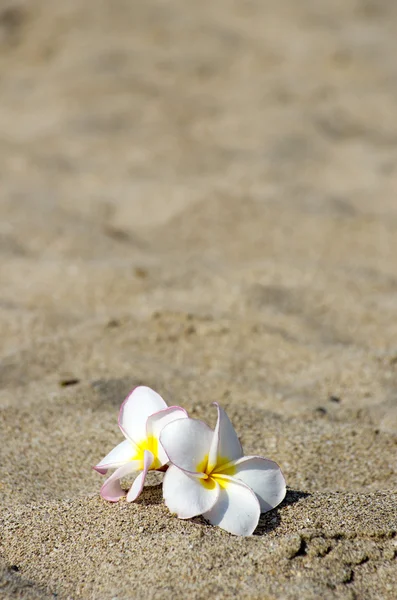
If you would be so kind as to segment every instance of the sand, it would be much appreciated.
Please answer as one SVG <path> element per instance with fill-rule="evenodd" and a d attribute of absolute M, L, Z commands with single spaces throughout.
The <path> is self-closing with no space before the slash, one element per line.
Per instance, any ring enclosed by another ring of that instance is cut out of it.
<path fill-rule="evenodd" d="M 325 599 L 393 599 L 397 598 L 397 61 L 397 4 L 392 0 L 282 1 L 106 0 L 0 2 L 0 444 L 0 596 L 5 598 L 129 600 L 174 598 Z M 183 404 L 193 416 L 215 423 L 214 400 L 227 409 L 247 453 L 262 454 L 280 463 L 289 486 L 286 500 L 261 519 L 254 536 L 240 539 L 205 523 L 200 517 L 184 522 L 169 514 L 161 498 L 160 476 L 153 475 L 137 503 L 107 503 L 98 496 L 102 478 L 91 469 L 121 438 L 117 425 L 118 406 L 136 384 L 150 385 L 172 404 Z"/>

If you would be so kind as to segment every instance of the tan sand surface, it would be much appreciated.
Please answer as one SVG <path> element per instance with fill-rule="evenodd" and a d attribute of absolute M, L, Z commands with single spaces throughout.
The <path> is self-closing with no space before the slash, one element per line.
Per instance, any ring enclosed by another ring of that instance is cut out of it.
<path fill-rule="evenodd" d="M 397 587 L 397 3 L 393 0 L 62 0 L 0 1 L 0 598 L 113 600 L 191 598 L 396 600 Z M 192 415 L 215 423 L 213 400 L 226 407 L 247 452 L 273 457 L 283 468 L 289 488 L 283 505 L 262 517 L 254 537 L 238 539 L 198 518 L 184 522 L 171 515 L 163 504 L 159 476 L 153 476 L 136 504 L 110 504 L 98 497 L 102 478 L 90 469 L 121 439 L 116 420 L 121 401 L 132 387 L 141 383 L 154 387 L 170 403 L 185 405 Z"/>

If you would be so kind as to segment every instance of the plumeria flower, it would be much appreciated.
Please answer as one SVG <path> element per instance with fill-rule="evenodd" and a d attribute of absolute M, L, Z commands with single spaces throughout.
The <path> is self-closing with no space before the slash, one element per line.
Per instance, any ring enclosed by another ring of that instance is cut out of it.
<path fill-rule="evenodd" d="M 148 470 L 158 470 L 165 466 L 169 460 L 159 441 L 159 434 L 164 426 L 176 420 L 182 419 L 186 420 L 187 414 L 185 410 L 176 406 L 169 407 L 160 395 L 148 387 L 140 386 L 133 390 L 123 403 L 120 409 L 118 424 L 126 439 L 115 447 L 94 469 L 102 474 L 106 474 L 108 469 L 115 469 L 114 473 L 106 480 L 101 489 L 101 495 L 104 499 L 115 502 L 127 493 L 121 488 L 120 480 L 128 475 L 137 474 L 135 479 L 127 495 L 127 501 L 132 502 L 138 497 L 142 490 Z"/>
<path fill-rule="evenodd" d="M 286 489 L 284 477 L 278 465 L 271 460 L 257 456 L 243 456 L 243 451 L 236 433 L 228 417 L 222 408 L 216 404 L 218 411 L 218 420 L 214 431 L 203 422 L 189 418 L 175 421 L 165 426 L 160 435 L 160 440 L 172 464 L 168 469 L 163 482 L 163 494 L 167 507 L 180 518 L 185 519 L 201 515 L 211 523 L 220 527 L 233 534 L 246 536 L 252 534 L 258 523 L 260 514 L 277 506 L 285 498 Z"/>

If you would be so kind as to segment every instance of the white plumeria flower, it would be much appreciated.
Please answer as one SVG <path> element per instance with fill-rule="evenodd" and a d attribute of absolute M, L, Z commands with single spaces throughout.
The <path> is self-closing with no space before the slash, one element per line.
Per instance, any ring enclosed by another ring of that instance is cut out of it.
<path fill-rule="evenodd" d="M 146 475 L 149 470 L 160 470 L 169 460 L 159 441 L 159 435 L 164 426 L 178 419 L 187 419 L 187 412 L 180 407 L 175 406 L 169 407 L 160 395 L 148 387 L 140 386 L 133 390 L 123 403 L 120 409 L 118 424 L 126 439 L 115 447 L 94 469 L 102 474 L 106 474 L 108 469 L 116 469 L 103 485 L 100 493 L 104 499 L 115 502 L 127 493 L 121 488 L 120 480 L 127 475 L 138 474 L 127 495 L 127 502 L 134 501 L 142 491 Z"/>
<path fill-rule="evenodd" d="M 216 404 L 218 411 L 218 420 L 214 431 L 203 422 L 189 418 L 175 421 L 164 428 L 160 435 L 160 440 L 171 462 L 163 481 L 163 494 L 167 507 L 180 518 L 187 519 L 201 514 L 211 523 L 220 527 L 233 534 L 247 536 L 252 534 L 258 523 L 260 514 L 274 508 L 284 499 L 286 492 L 285 480 L 279 466 L 273 461 L 257 456 L 243 456 L 242 448 L 236 433 L 225 411 Z"/>

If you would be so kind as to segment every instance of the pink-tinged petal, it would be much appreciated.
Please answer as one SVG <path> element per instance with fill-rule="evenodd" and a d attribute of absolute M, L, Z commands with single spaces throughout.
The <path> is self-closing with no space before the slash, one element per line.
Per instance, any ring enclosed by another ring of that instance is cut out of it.
<path fill-rule="evenodd" d="M 248 536 L 252 534 L 257 526 L 260 515 L 260 507 L 258 499 L 252 490 L 242 482 L 228 477 L 227 480 L 220 480 L 220 493 L 219 498 L 214 507 L 203 515 L 211 524 L 216 525 L 233 534 L 243 536 Z"/>
<path fill-rule="evenodd" d="M 130 461 L 117 469 L 105 482 L 102 487 L 100 493 L 102 497 L 106 500 L 113 502 L 117 502 L 122 496 L 126 495 L 126 492 L 121 488 L 120 481 L 124 477 L 140 470 L 140 461 Z"/>
<path fill-rule="evenodd" d="M 224 464 L 238 459 L 243 456 L 243 451 L 240 442 L 232 424 L 224 410 L 215 402 L 218 412 L 218 418 L 213 438 L 209 455 L 208 466 L 210 470 L 214 469 L 216 465 Z"/>
<path fill-rule="evenodd" d="M 216 504 L 220 491 L 220 487 L 216 481 L 212 479 L 203 479 L 193 475 L 189 474 L 175 466 L 171 465 L 166 472 L 163 483 L 163 495 L 166 505 L 172 513 L 176 514 L 180 519 L 188 519 L 210 510 Z"/>
<path fill-rule="evenodd" d="M 183 469 L 192 473 L 204 472 L 207 464 L 209 450 L 213 434 L 213 431 L 204 422 L 189 418 L 175 420 L 164 427 L 160 435 L 160 442 L 164 449 L 170 461 L 175 465 Z"/>
<path fill-rule="evenodd" d="M 93 467 L 96 471 L 102 474 L 106 474 L 108 469 L 113 469 L 117 468 L 121 466 L 125 463 L 133 459 L 133 458 L 136 453 L 136 449 L 134 445 L 132 445 L 130 441 L 124 440 L 109 452 L 97 465 Z"/>
<path fill-rule="evenodd" d="M 121 406 L 118 420 L 119 426 L 122 431 L 127 438 L 138 444 L 146 439 L 146 423 L 149 416 L 168 407 L 167 404 L 160 395 L 153 390 L 145 386 L 139 386 L 133 390 L 125 400 Z"/>
<path fill-rule="evenodd" d="M 133 483 L 127 495 L 127 502 L 131 502 L 135 500 L 140 494 L 143 488 L 146 476 L 149 469 L 153 462 L 154 458 L 153 454 L 149 451 L 145 450 L 144 452 L 143 465 L 143 469 L 136 478 Z"/>
<path fill-rule="evenodd" d="M 262 513 L 266 512 L 277 506 L 284 499 L 286 492 L 286 482 L 279 466 L 274 461 L 261 457 L 254 456 L 250 457 L 244 457 L 227 466 L 223 471 L 219 469 L 220 472 L 231 475 L 236 479 L 242 481 L 253 490 L 259 500 Z"/>
<path fill-rule="evenodd" d="M 175 406 L 176 407 L 170 407 L 160 411 L 150 416 L 147 421 L 147 438 L 153 438 L 158 439 L 163 428 L 170 423 L 178 419 L 186 419 L 188 416 L 186 412 L 183 408 Z M 169 460 L 167 455 L 160 443 L 157 449 L 157 457 L 161 464 L 161 466 L 165 465 Z"/>

